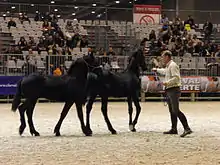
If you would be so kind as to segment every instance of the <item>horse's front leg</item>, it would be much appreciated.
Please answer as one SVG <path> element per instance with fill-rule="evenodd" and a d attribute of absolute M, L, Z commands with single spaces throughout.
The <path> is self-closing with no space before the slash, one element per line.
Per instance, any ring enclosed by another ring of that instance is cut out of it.
<path fill-rule="evenodd" d="M 132 97 L 128 96 L 127 99 L 128 106 L 129 120 L 129 128 L 131 132 L 133 129 L 132 116 L 133 112 L 132 101 Z"/>
<path fill-rule="evenodd" d="M 93 132 L 92 131 L 90 125 L 90 115 L 94 101 L 95 101 L 96 95 L 92 95 L 91 98 L 90 96 L 87 104 L 86 107 L 86 127 L 88 131 L 90 134 L 91 136 Z"/>
<path fill-rule="evenodd" d="M 71 102 L 66 102 L 60 116 L 60 118 L 58 122 L 55 127 L 54 132 L 56 136 L 60 136 L 61 135 L 60 132 L 60 128 L 62 124 L 62 123 L 69 111 L 74 102 L 73 101 Z"/>
<path fill-rule="evenodd" d="M 106 123 L 109 130 L 112 134 L 117 134 L 116 130 L 113 128 L 111 123 L 108 117 L 107 109 L 108 103 L 108 97 L 102 97 L 102 102 L 101 109 Z"/>
<path fill-rule="evenodd" d="M 21 122 L 19 129 L 19 134 L 22 135 L 26 127 L 25 115 L 25 111 L 26 111 L 28 107 L 27 102 L 27 100 L 25 100 L 25 102 L 21 104 L 18 108 L 20 116 L 20 124 Z"/>
<path fill-rule="evenodd" d="M 136 108 L 136 115 L 134 120 L 130 128 L 132 132 L 136 132 L 136 130 L 135 125 L 136 125 L 141 111 L 141 107 L 139 101 L 138 95 L 133 95 L 132 99 Z"/>
<path fill-rule="evenodd" d="M 30 130 L 31 135 L 34 136 L 32 135 L 39 136 L 40 136 L 39 132 L 37 132 L 34 126 L 33 121 L 33 113 L 37 100 L 38 99 L 30 99 L 28 103 L 28 109 L 27 107 L 26 113 L 28 118 L 28 122 Z"/>
<path fill-rule="evenodd" d="M 90 132 L 88 131 L 85 125 L 84 120 L 83 113 L 82 104 L 81 103 L 77 103 L 76 101 L 76 107 L 79 120 L 80 120 L 82 132 L 87 136 L 91 136 Z"/>

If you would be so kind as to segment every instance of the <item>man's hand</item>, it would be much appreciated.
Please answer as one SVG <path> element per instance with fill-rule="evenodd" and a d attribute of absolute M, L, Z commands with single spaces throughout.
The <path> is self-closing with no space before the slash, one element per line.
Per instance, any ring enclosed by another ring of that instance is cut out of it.
<path fill-rule="evenodd" d="M 169 84 L 167 82 L 163 82 L 163 84 L 165 87 Z"/>
<path fill-rule="evenodd" d="M 152 70 L 153 72 L 157 72 L 157 68 L 153 68 Z"/>

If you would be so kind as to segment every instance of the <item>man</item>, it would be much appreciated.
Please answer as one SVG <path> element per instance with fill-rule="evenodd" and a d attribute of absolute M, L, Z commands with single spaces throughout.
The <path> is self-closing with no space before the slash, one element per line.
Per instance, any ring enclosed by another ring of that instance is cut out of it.
<path fill-rule="evenodd" d="M 170 131 L 164 132 L 164 134 L 178 134 L 177 127 L 177 118 L 179 118 L 184 128 L 184 132 L 182 133 L 180 137 L 184 137 L 187 135 L 192 133 L 192 132 L 189 126 L 186 118 L 184 114 L 180 111 L 179 106 L 179 98 L 181 93 L 180 88 L 181 84 L 181 80 L 179 66 L 171 59 L 172 53 L 169 51 L 165 51 L 163 52 L 162 53 L 162 59 L 166 67 L 165 69 L 161 69 L 153 68 L 152 70 L 161 74 L 164 74 L 165 76 L 165 82 L 163 82 L 164 87 L 165 85 L 165 89 L 167 96 L 167 101 L 171 118 L 172 127 Z"/>

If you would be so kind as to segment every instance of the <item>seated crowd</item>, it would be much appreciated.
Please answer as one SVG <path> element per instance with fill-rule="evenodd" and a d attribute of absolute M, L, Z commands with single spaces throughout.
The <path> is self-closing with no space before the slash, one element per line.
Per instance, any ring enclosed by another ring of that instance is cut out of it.
<path fill-rule="evenodd" d="M 153 29 L 150 34 L 148 39 L 144 39 L 147 41 L 150 41 L 149 51 L 149 55 L 156 56 L 160 55 L 161 51 L 169 49 L 174 55 L 178 56 L 182 56 L 186 53 L 189 53 L 193 55 L 200 56 L 213 56 L 211 57 L 219 56 L 218 52 L 220 47 L 213 41 L 210 40 L 210 37 L 213 31 L 213 27 L 212 23 L 207 21 L 204 25 L 203 28 L 204 37 L 200 36 L 198 36 L 196 32 L 198 28 L 195 23 L 193 18 L 189 15 L 188 20 L 184 21 L 180 21 L 182 20 L 178 17 L 172 21 L 169 21 L 169 20 L 164 14 L 161 21 L 162 27 L 159 32 L 158 37 Z"/>
<path fill-rule="evenodd" d="M 66 28 L 65 31 L 62 31 L 58 24 L 58 20 L 56 16 L 52 14 L 52 16 L 48 13 L 39 19 L 38 14 L 38 12 L 35 18 L 35 21 L 43 21 L 42 27 L 42 31 L 43 33 L 38 42 L 35 41 L 34 37 L 30 36 L 28 37 L 30 38 L 21 37 L 19 41 L 15 46 L 11 46 L 5 53 L 16 54 L 22 54 L 23 51 L 28 51 L 28 56 L 27 54 L 26 59 L 22 56 L 17 56 L 13 57 L 13 59 L 20 58 L 23 60 L 32 59 L 32 57 L 36 55 L 32 52 L 37 52 L 38 55 L 40 55 L 42 51 L 46 51 L 48 55 L 59 55 L 59 56 L 51 57 L 50 64 L 55 67 L 55 69 L 63 65 L 64 59 L 58 57 L 61 55 L 71 55 L 74 48 L 78 47 L 79 48 L 88 48 L 89 43 L 86 35 L 81 35 L 81 32 L 78 24 L 72 26 L 72 22 L 67 22 Z M 24 14 L 21 14 L 19 18 L 19 19 L 21 21 L 21 25 L 24 21 L 28 21 L 30 23 L 31 23 L 29 18 Z M 8 23 L 8 29 L 12 26 L 16 27 L 16 22 L 11 19 Z M 48 63 L 48 59 L 46 59 L 46 66 Z M 30 55 L 31 57 L 30 59 L 29 57 Z"/>
<path fill-rule="evenodd" d="M 22 51 L 29 51 L 28 55 L 26 59 L 22 59 L 27 62 L 31 60 L 33 56 L 33 52 L 37 52 L 37 54 L 41 54 L 42 51 L 47 52 L 48 55 L 60 55 L 50 60 L 50 64 L 47 57 L 46 62 L 46 66 L 51 66 L 53 74 L 61 74 L 65 71 L 64 62 L 65 60 L 63 55 L 72 55 L 74 48 L 89 48 L 89 53 L 94 53 L 99 56 L 112 56 L 117 55 L 110 45 L 108 52 L 101 48 L 97 50 L 92 50 L 89 47 L 89 42 L 86 35 L 82 35 L 80 26 L 77 22 L 74 25 L 72 21 L 67 21 L 65 26 L 65 30 L 61 28 L 58 24 L 58 19 L 55 14 L 48 13 L 44 14 L 36 13 L 34 21 L 42 21 L 42 31 L 43 33 L 38 42 L 35 41 L 34 37 L 30 36 L 29 38 L 21 37 L 19 42 L 13 47 L 9 47 L 11 48 L 4 53 L 17 54 L 22 54 Z M 197 56 L 203 56 L 220 57 L 220 47 L 212 41 L 210 37 L 212 33 L 213 29 L 212 23 L 207 21 L 204 25 L 203 29 L 204 37 L 202 37 L 196 33 L 197 27 L 194 20 L 190 15 L 187 20 L 182 22 L 180 18 L 175 18 L 172 22 L 163 14 L 161 21 L 162 26 L 157 36 L 156 30 L 152 30 L 148 38 L 144 38 L 143 42 L 150 43 L 149 48 L 147 55 L 156 56 L 160 56 L 161 51 L 169 49 L 174 55 L 179 56 L 184 56 L 185 53 L 190 53 Z M 25 13 L 19 15 L 19 19 L 22 25 L 24 21 L 28 21 L 30 25 L 32 23 Z M 8 29 L 12 26 L 16 27 L 16 22 L 11 19 L 8 23 Z M 109 58 L 105 58 L 100 62 L 109 64 Z M 67 60 L 71 60 L 69 56 Z M 34 65 L 33 61 L 31 65 Z"/>

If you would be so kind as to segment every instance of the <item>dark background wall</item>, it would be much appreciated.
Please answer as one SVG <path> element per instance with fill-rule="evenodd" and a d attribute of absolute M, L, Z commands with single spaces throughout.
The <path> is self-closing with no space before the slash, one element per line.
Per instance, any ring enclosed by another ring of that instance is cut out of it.
<path fill-rule="evenodd" d="M 179 11 L 179 15 L 181 18 L 182 19 L 187 19 L 188 15 L 192 15 L 196 21 L 196 22 L 201 23 L 202 23 L 206 20 L 209 20 L 213 22 L 214 23 L 220 23 L 220 1 L 218 0 L 179 0 L 179 5 L 178 3 Z M 166 13 L 170 18 L 175 16 L 176 14 L 176 4 L 177 0 L 164 0 L 163 3 L 163 7 L 164 13 Z"/>
<path fill-rule="evenodd" d="M 140 0 L 136 1 L 132 0 L 120 0 L 121 4 L 115 4 L 115 0 L 55 0 L 58 6 L 54 7 L 53 6 L 49 9 L 52 11 L 56 8 L 60 11 L 56 14 L 60 14 L 64 18 L 90 19 L 103 19 L 129 21 L 133 21 L 132 4 L 127 2 L 131 1 L 140 4 L 158 5 L 161 4 L 161 0 Z M 215 23 L 220 23 L 220 0 L 166 0 L 162 0 L 162 6 L 163 12 L 166 13 L 169 18 L 175 18 L 176 14 L 176 5 L 177 1 L 179 1 L 178 8 L 179 6 L 179 17 L 183 20 L 187 19 L 188 15 L 192 15 L 197 23 L 204 23 L 205 20 L 209 20 Z M 9 4 L 8 2 L 18 3 L 22 2 L 31 3 L 41 3 L 37 0 L 8 0 L 6 4 L 6 0 L 0 0 L 0 12 L 1 16 L 9 10 L 13 17 L 13 13 L 25 12 L 30 14 L 34 14 L 36 10 L 41 12 L 45 12 L 49 10 L 48 4 L 50 4 L 50 0 L 40 1 L 45 5 L 41 6 L 36 4 L 34 7 L 27 5 L 22 4 L 22 5 L 15 4 L 16 9 L 11 9 L 12 4 Z M 96 3 L 103 8 L 104 4 L 112 4 L 106 6 L 115 7 L 108 10 L 107 14 L 105 13 L 105 9 L 91 9 L 91 3 Z M 70 4 L 74 5 L 81 4 L 84 8 L 75 9 L 64 4 Z M 91 10 L 95 10 L 97 14 L 91 14 Z M 96 16 L 101 13 L 102 17 L 97 18 Z M 72 12 L 76 12 L 76 16 L 72 16 Z M 119 8 L 121 9 L 114 9 Z"/>

